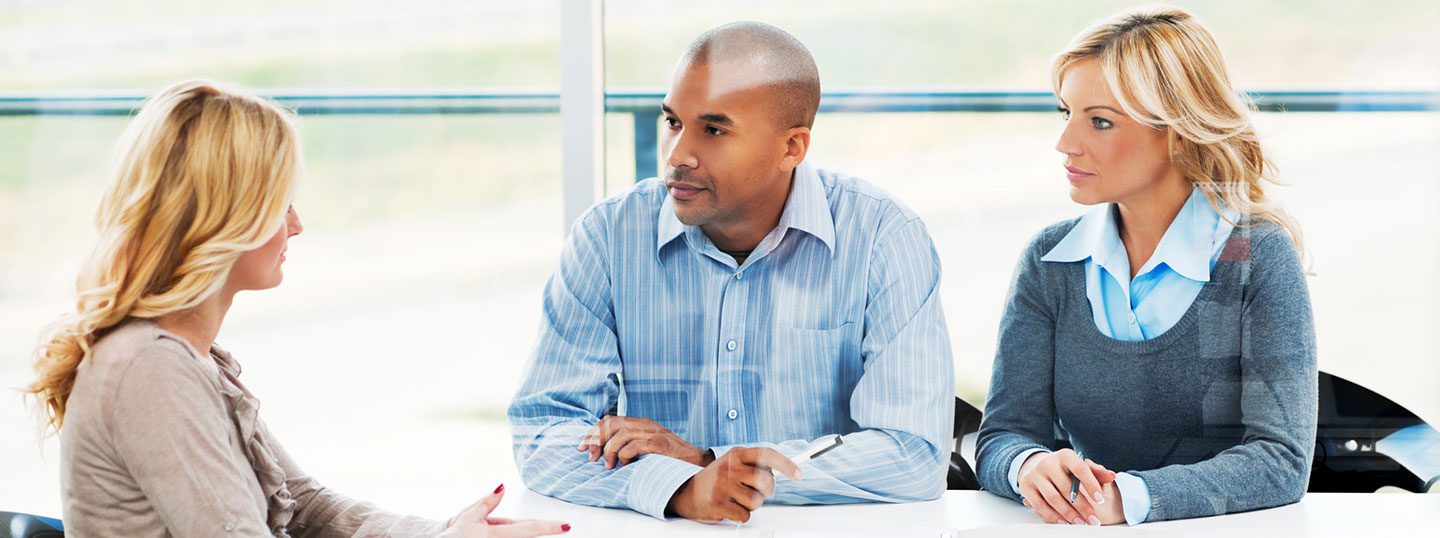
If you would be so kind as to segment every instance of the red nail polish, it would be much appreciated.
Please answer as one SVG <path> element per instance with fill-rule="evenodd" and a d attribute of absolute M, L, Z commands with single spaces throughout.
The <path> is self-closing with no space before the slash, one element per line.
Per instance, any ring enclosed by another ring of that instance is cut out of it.
<path fill-rule="evenodd" d="M 497 494 L 501 493 L 504 489 L 504 484 L 502 483 L 494 490 L 493 494 Z"/>
<path fill-rule="evenodd" d="M 567 523 L 561 525 L 562 532 L 568 532 L 571 530 L 571 526 Z"/>

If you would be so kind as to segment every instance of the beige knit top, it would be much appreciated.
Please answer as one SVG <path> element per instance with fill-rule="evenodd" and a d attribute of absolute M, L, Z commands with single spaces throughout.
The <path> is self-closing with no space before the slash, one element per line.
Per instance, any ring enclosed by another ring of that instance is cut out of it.
<path fill-rule="evenodd" d="M 99 339 L 79 369 L 61 433 L 61 480 L 66 535 L 84 537 L 244 536 L 436 536 L 445 530 L 442 522 L 382 512 L 370 504 L 352 500 L 326 488 L 302 471 L 271 435 L 258 415 L 259 401 L 239 382 L 240 367 L 227 352 L 213 346 L 209 355 L 199 354 L 187 341 L 146 320 L 131 319 Z"/>

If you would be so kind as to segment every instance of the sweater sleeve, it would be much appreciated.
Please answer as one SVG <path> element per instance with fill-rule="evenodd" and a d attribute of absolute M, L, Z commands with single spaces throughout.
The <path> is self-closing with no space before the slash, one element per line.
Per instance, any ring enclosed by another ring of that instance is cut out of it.
<path fill-rule="evenodd" d="M 1055 319 L 1052 300 L 1047 296 L 1040 258 L 1048 230 L 1039 235 L 1021 257 L 1006 301 L 1000 328 L 989 393 L 977 443 L 978 477 L 984 490 L 1019 502 L 1020 498 L 1009 483 L 1009 470 L 1016 457 L 1030 449 L 1052 449 L 1055 418 L 1053 385 Z"/>
<path fill-rule="evenodd" d="M 1240 349 L 1242 442 L 1204 461 L 1135 472 L 1148 485 L 1151 496 L 1150 521 L 1200 517 L 1272 507 L 1297 502 L 1306 491 L 1316 434 L 1317 378 L 1314 323 L 1307 286 L 1295 246 L 1284 232 L 1272 231 L 1262 236 L 1258 234 L 1250 249 L 1250 278 L 1245 291 Z"/>

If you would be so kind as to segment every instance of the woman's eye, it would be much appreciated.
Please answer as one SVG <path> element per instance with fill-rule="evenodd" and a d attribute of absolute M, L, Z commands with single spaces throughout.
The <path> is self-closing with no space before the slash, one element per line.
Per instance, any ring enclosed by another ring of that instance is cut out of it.
<path fill-rule="evenodd" d="M 1113 123 L 1106 119 L 1099 117 L 1092 118 L 1092 123 L 1096 129 L 1108 129 L 1113 127 Z"/>
<path fill-rule="evenodd" d="M 1057 107 L 1057 111 L 1061 114 L 1063 120 L 1068 121 L 1071 116 L 1071 110 L 1061 107 Z"/>

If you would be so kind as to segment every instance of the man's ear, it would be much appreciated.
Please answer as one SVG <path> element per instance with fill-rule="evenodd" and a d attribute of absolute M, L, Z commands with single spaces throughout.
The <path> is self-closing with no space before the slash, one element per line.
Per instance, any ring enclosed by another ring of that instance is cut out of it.
<path fill-rule="evenodd" d="M 810 143 L 811 128 L 802 126 L 788 129 L 785 134 L 785 150 L 782 160 L 782 167 L 789 169 L 795 168 L 805 159 Z"/>

